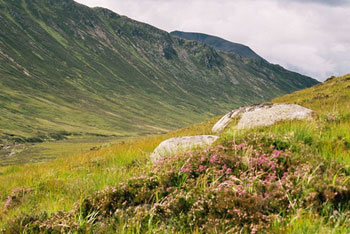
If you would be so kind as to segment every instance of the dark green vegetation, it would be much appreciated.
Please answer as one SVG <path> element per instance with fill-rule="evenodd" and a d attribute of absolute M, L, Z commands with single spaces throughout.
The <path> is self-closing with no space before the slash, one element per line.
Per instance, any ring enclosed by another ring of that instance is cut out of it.
<path fill-rule="evenodd" d="M 201 33 L 193 33 L 187 32 L 175 31 L 170 33 L 170 34 L 187 40 L 198 41 L 214 48 L 217 50 L 223 51 L 230 52 L 237 54 L 244 58 L 261 59 L 263 59 L 258 55 L 251 49 L 247 46 L 240 44 L 231 42 L 218 37 L 205 34 Z"/>
<path fill-rule="evenodd" d="M 148 163 L 149 152 L 163 139 L 174 136 L 209 134 L 215 119 L 165 136 L 151 137 L 122 145 L 55 161 L 48 164 L 39 170 L 31 167 L 8 167 L 1 170 L 0 179 L 7 182 L 0 185 L 4 207 L 1 224 L 5 233 L 19 232 L 46 233 L 64 232 L 97 233 L 260 233 L 350 233 L 350 115 L 350 75 L 329 79 L 323 84 L 273 100 L 273 102 L 296 103 L 315 110 L 314 121 L 283 121 L 270 126 L 248 130 L 234 131 L 234 122 L 223 132 L 217 144 L 211 148 L 171 156 L 152 164 Z M 70 201 L 75 195 L 70 190 L 88 192 L 76 199 L 75 206 Z M 37 172 L 41 178 L 35 183 L 29 177 L 24 181 L 19 180 L 25 175 L 34 177 Z M 61 190 L 70 189 L 68 198 Z M 50 191 L 50 195 L 45 194 L 42 190 Z M 103 189 L 98 189 L 103 185 L 109 185 Z M 48 208 L 42 204 L 52 204 Z"/>
<path fill-rule="evenodd" d="M 146 24 L 140 23 L 102 8 L 89 8 L 69 0 L 0 0 L 0 147 L 4 147 L 10 142 L 18 144 L 33 143 L 88 136 L 115 137 L 136 136 L 165 132 L 221 114 L 237 106 L 259 102 L 300 89 L 314 85 L 317 81 L 263 61 L 243 58 L 233 53 L 222 52 L 197 42 L 184 40 Z"/>

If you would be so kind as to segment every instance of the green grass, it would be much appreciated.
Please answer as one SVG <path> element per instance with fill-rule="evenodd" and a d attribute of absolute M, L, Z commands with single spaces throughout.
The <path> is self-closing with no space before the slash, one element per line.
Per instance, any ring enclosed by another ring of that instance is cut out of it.
<path fill-rule="evenodd" d="M 210 134 L 210 130 L 217 119 L 213 119 L 205 123 L 192 126 L 169 134 L 130 140 L 108 147 L 58 159 L 52 162 L 20 166 L 1 167 L 0 172 L 0 181 L 1 201 L 5 203 L 9 194 L 17 187 L 28 187 L 34 190 L 23 197 L 18 205 L 1 214 L 1 225 L 5 225 L 10 220 L 16 217 L 20 217 L 24 214 L 39 213 L 46 210 L 49 214 L 59 211 L 67 211 L 72 210 L 74 202 L 78 204 L 95 192 L 102 190 L 107 186 L 117 186 L 121 182 L 126 182 L 135 177 L 144 176 L 151 171 L 147 159 L 151 151 L 163 140 L 173 136 L 204 134 Z M 350 177 L 346 174 L 350 166 L 350 157 L 348 144 L 350 128 L 348 116 L 350 112 L 349 104 L 350 96 L 348 89 L 350 75 L 328 81 L 321 85 L 273 100 L 273 102 L 279 102 L 296 103 L 312 109 L 316 112 L 314 120 L 309 122 L 303 121 L 290 121 L 278 123 L 272 126 L 236 132 L 230 126 L 222 135 L 219 142 L 226 144 L 234 139 L 238 142 L 244 140 L 252 143 L 259 139 L 278 148 L 290 150 L 295 161 L 301 159 L 304 163 L 312 165 L 312 170 L 307 178 L 301 178 L 299 187 L 301 191 L 299 199 L 305 199 L 310 192 L 318 191 L 317 182 L 338 186 L 337 183 L 347 184 Z M 269 232 L 276 233 L 339 233 L 348 233 L 350 226 L 347 221 L 349 207 L 345 207 L 335 213 L 333 208 L 326 203 L 319 207 L 315 204 L 307 208 L 302 206 L 287 214 L 281 213 L 273 222 Z M 119 223 L 120 232 L 129 233 L 137 230 L 139 223 L 132 226 Z M 162 225 L 152 223 L 148 230 L 158 230 Z M 204 177 L 196 186 L 202 189 L 208 177 Z M 317 171 L 324 167 L 330 169 L 324 175 Z M 180 226 L 176 226 L 178 233 L 189 231 L 184 226 L 182 231 Z M 341 170 L 331 168 L 340 163 Z M 319 98 L 324 92 L 329 96 L 325 98 Z M 196 228 L 192 227 L 192 231 L 200 233 Z M 82 221 L 82 225 L 87 225 L 87 221 Z M 181 184 L 187 182 L 186 177 Z"/>
<path fill-rule="evenodd" d="M 48 141 L 41 143 L 25 143 L 9 146 L 4 149 L 0 150 L 0 166 L 15 165 L 30 163 L 44 162 L 51 161 L 57 158 L 62 157 L 69 156 L 74 154 L 81 153 L 87 151 L 91 149 L 97 149 L 110 146 L 126 140 L 125 138 L 109 137 L 85 136 L 76 137 L 70 136 L 65 139 L 57 141 Z M 7 156 L 12 153 L 15 153 L 10 156 Z M 131 138 L 126 138 L 129 140 Z"/>
<path fill-rule="evenodd" d="M 298 138 L 302 140 L 307 144 L 311 145 L 316 151 L 326 159 L 333 160 L 349 165 L 350 163 L 350 149 L 349 145 L 350 139 L 350 104 L 348 100 L 350 100 L 350 90 L 349 86 L 350 82 L 350 74 L 342 77 L 337 78 L 327 81 L 323 85 L 318 85 L 312 88 L 304 90 L 273 100 L 274 102 L 283 103 L 295 103 L 311 109 L 315 111 L 317 115 L 317 119 L 313 123 L 291 124 L 277 125 L 269 129 L 274 132 L 279 132 L 284 133 L 293 131 L 295 134 L 294 138 Z"/>
<path fill-rule="evenodd" d="M 5 201 L 12 190 L 18 187 L 27 187 L 34 188 L 34 192 L 29 195 L 22 204 L 9 212 L 5 214 L 1 214 L 1 224 L 14 217 L 22 213 L 47 211 L 51 213 L 61 210 L 65 211 L 70 210 L 75 202 L 81 200 L 89 194 L 128 179 L 138 173 L 138 169 L 128 165 L 139 164 L 144 165 L 150 152 L 163 140 L 173 136 L 207 134 L 211 132 L 211 127 L 217 119 L 214 119 L 203 124 L 199 124 L 171 133 L 165 135 L 144 137 L 136 140 L 127 140 L 112 146 L 96 150 L 93 150 L 58 159 L 52 162 L 19 166 L 19 165 L 4 167 L 0 167 L 0 200 Z"/>
<path fill-rule="evenodd" d="M 297 234 L 301 233 L 306 234 L 314 234 L 318 233 L 327 234 L 342 234 L 349 233 L 350 228 L 336 223 L 330 223 L 326 221 L 321 217 L 314 214 L 310 212 L 304 211 L 299 211 L 298 213 L 290 217 L 288 221 L 283 224 L 276 222 L 272 228 L 271 233 L 282 233 L 280 232 L 291 234 Z"/>

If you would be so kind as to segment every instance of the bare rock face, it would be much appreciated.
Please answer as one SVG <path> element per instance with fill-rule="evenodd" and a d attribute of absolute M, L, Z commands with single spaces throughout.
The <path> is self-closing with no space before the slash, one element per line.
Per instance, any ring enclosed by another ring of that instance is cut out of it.
<path fill-rule="evenodd" d="M 273 124 L 279 121 L 288 120 L 311 120 L 313 111 L 311 110 L 295 104 L 263 104 L 257 105 L 244 107 L 234 110 L 227 114 L 218 121 L 214 126 L 212 130 L 214 133 L 218 133 L 224 130 L 228 125 L 234 118 L 240 118 L 239 121 L 235 127 L 235 129 L 247 129 L 262 126 L 268 126 Z"/>
<path fill-rule="evenodd" d="M 200 135 L 198 136 L 191 136 L 181 137 L 171 138 L 162 142 L 154 151 L 150 156 L 151 161 L 154 162 L 163 157 L 171 155 L 190 150 L 194 148 L 201 147 L 203 147 L 211 145 L 219 138 L 218 136 L 208 135 Z"/>

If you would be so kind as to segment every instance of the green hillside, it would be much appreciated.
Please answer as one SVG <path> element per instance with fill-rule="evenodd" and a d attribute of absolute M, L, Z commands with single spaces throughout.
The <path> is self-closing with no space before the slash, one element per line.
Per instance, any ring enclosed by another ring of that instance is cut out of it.
<path fill-rule="evenodd" d="M 0 140 L 0 148 L 11 142 L 38 142 L 49 139 L 56 140 L 71 136 L 138 136 L 147 134 L 162 133 L 221 114 L 237 106 L 260 102 L 274 97 L 317 84 L 315 80 L 270 64 L 264 61 L 243 58 L 235 54 L 222 52 L 197 42 L 184 40 L 173 36 L 166 32 L 101 8 L 89 8 L 69 0 L 0 0 Z"/>
<path fill-rule="evenodd" d="M 204 134 L 211 134 L 211 128 L 218 118 L 164 135 L 143 138 L 59 159 L 49 163 L 18 166 L 0 167 L 0 205 L 4 207 L 0 212 L 0 229 L 5 233 L 211 233 L 306 233 L 310 234 L 323 233 L 349 233 L 350 229 L 349 217 L 350 205 L 350 110 L 350 75 L 329 79 L 323 84 L 272 100 L 276 103 L 295 103 L 313 109 L 315 113 L 313 120 L 283 121 L 268 127 L 261 127 L 249 130 L 233 131 L 234 123 L 221 134 L 219 141 L 212 148 L 171 156 L 154 164 L 149 163 L 149 155 L 160 142 L 171 137 Z"/>

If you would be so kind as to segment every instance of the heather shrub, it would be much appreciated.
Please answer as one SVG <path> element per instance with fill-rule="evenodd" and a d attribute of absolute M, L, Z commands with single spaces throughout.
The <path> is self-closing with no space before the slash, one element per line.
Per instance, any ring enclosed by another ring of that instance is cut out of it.
<path fill-rule="evenodd" d="M 71 231 L 85 232 L 106 230 L 123 231 L 128 230 L 132 232 L 160 231 L 167 232 L 188 232 L 195 231 L 205 233 L 223 232 L 228 233 L 254 233 L 267 231 L 276 220 L 282 222 L 300 209 L 307 209 L 334 222 L 340 222 L 335 214 L 345 214 L 349 210 L 350 190 L 350 169 L 340 164 L 326 161 L 310 150 L 305 142 L 292 142 L 287 138 L 282 139 L 270 135 L 255 133 L 235 141 L 227 140 L 215 147 L 165 158 L 161 159 L 144 171 L 144 176 L 132 179 L 115 187 L 109 187 L 102 191 L 92 195 L 76 205 L 73 211 L 65 213 L 58 213 L 47 219 L 31 219 L 26 225 L 42 232 L 57 230 L 66 232 Z"/>
<path fill-rule="evenodd" d="M 23 199 L 26 195 L 32 191 L 32 189 L 31 188 L 19 187 L 11 191 L 11 194 L 9 194 L 6 202 L 4 205 L 4 212 L 5 212 L 14 207 L 20 204 Z"/>

